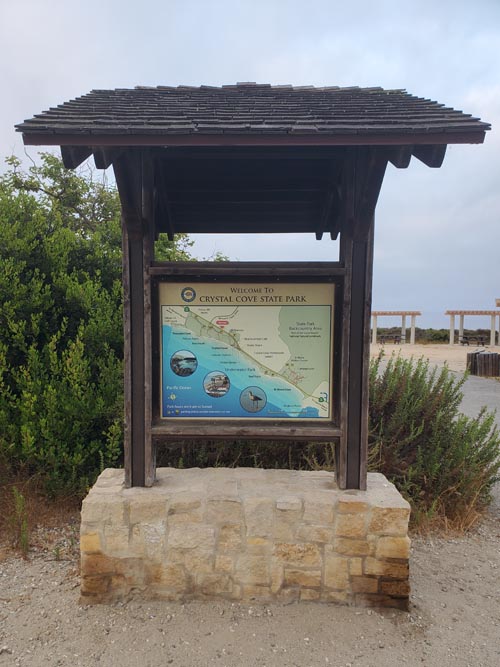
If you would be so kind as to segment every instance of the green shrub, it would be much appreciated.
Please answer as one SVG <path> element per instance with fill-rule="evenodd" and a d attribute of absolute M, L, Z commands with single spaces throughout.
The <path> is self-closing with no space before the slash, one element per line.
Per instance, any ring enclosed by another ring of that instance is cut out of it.
<path fill-rule="evenodd" d="M 9 158 L 10 170 L 0 178 L 0 480 L 37 475 L 42 480 L 46 491 L 53 495 L 84 492 L 103 467 L 118 464 L 122 456 L 123 382 L 122 362 L 123 358 L 120 207 L 117 191 L 96 180 L 90 171 L 76 173 L 64 169 L 60 160 L 51 155 L 44 155 L 40 164 L 23 173 L 17 160 Z M 160 258 L 189 260 L 190 240 L 182 234 L 175 244 L 160 237 L 157 248 Z"/>
<path fill-rule="evenodd" d="M 109 465 L 115 464 L 121 454 L 122 368 L 121 264 L 119 208 L 116 194 L 92 180 L 64 170 L 59 160 L 46 155 L 40 167 L 33 167 L 28 174 L 21 174 L 18 161 L 10 160 L 12 169 L 0 179 L 0 461 L 9 467 L 7 475 L 40 476 L 48 493 L 82 493 L 99 472 L 101 457 Z"/>
<path fill-rule="evenodd" d="M 474 419 L 459 413 L 465 376 L 458 379 L 445 367 L 440 370 L 430 367 L 427 360 L 408 360 L 393 356 L 385 364 L 380 356 L 370 364 L 370 425 L 369 468 L 384 473 L 412 504 L 414 522 L 438 518 L 457 528 L 467 529 L 491 499 L 490 495 L 493 484 L 499 479 L 500 461 L 500 437 L 494 420 L 495 415 L 484 410 Z"/>

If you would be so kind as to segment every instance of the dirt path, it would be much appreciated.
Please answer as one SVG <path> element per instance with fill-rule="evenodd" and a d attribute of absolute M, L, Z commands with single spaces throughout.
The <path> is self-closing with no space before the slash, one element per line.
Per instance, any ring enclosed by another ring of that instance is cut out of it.
<path fill-rule="evenodd" d="M 408 665 L 494 667 L 500 663 L 500 515 L 496 509 L 476 532 L 465 538 L 435 539 L 414 539 L 411 561 L 412 603 L 410 613 L 361 609 L 304 603 L 285 606 L 268 606 L 196 601 L 183 604 L 131 601 L 110 606 L 79 607 L 77 563 L 74 551 L 68 547 L 71 524 L 52 532 L 54 547 L 40 548 L 26 561 L 10 557 L 0 563 L 0 665 L 43 666 L 158 667 L 171 664 L 180 667 L 215 665 L 231 667 L 314 666 L 327 665 L 361 667 Z M 55 553 L 64 559 L 55 561 Z"/>
<path fill-rule="evenodd" d="M 130 667 L 157 667 L 171 665 L 178 667 L 218 666 L 223 667 L 304 667 L 315 666 L 361 667 L 415 665 L 434 667 L 497 667 L 500 663 L 500 506 L 497 501 L 478 530 L 463 538 L 413 538 L 411 565 L 412 596 L 410 613 L 361 609 L 304 603 L 285 606 L 268 606 L 196 601 L 183 604 L 131 601 L 110 606 L 83 607 L 79 605 L 77 544 L 78 516 L 51 531 L 41 531 L 28 561 L 0 554 L 0 667 L 15 665 L 26 667 Z"/>

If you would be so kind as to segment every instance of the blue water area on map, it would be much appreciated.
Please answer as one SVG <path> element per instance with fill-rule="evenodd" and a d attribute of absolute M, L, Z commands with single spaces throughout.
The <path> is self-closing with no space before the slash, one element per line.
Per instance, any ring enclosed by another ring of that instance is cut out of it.
<path fill-rule="evenodd" d="M 290 418 L 313 419 L 321 418 L 317 409 L 313 407 L 302 408 L 302 403 L 306 398 L 302 392 L 281 378 L 265 375 L 263 369 L 243 353 L 225 343 L 207 338 L 201 338 L 186 329 L 162 325 L 162 417 L 249 418 L 285 419 Z M 173 372 L 170 362 L 172 356 L 181 350 L 189 352 L 195 356 L 198 364 L 194 372 L 186 377 Z M 243 391 L 243 405 L 248 405 L 250 394 L 259 407 L 258 398 L 265 399 L 265 406 L 259 409 L 245 410 L 240 401 Z"/>

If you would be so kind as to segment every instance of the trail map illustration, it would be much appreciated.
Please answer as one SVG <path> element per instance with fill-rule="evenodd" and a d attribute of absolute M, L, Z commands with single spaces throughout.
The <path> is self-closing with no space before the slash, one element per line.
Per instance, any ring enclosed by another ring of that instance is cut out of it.
<path fill-rule="evenodd" d="M 241 284 L 195 283 L 188 286 L 176 283 L 161 283 L 160 287 L 161 329 L 161 417 L 167 418 L 306 420 L 331 419 L 331 412 L 334 286 L 326 283 L 314 284 Z"/>

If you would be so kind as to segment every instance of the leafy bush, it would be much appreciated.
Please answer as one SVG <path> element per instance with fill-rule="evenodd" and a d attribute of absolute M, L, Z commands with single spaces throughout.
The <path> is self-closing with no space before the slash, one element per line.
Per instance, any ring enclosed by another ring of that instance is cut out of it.
<path fill-rule="evenodd" d="M 475 419 L 459 413 L 459 408 L 463 395 L 461 390 L 466 377 L 456 379 L 446 367 L 440 370 L 430 368 L 428 361 L 422 359 L 416 360 L 392 356 L 385 366 L 381 355 L 370 364 L 370 424 L 369 465 L 371 469 L 384 473 L 400 490 L 412 504 L 414 520 L 418 523 L 425 519 L 440 518 L 455 528 L 466 529 L 471 525 L 488 502 L 493 484 L 499 479 L 500 461 L 500 437 L 494 421 L 495 415 L 482 410 Z"/>
<path fill-rule="evenodd" d="M 12 169 L 0 181 L 0 460 L 7 463 L 12 474 L 38 475 L 43 477 L 47 490 L 52 494 L 69 491 L 80 492 L 90 483 L 103 465 L 111 465 L 119 459 L 121 436 L 122 321 L 121 314 L 121 267 L 119 209 L 116 195 L 102 185 L 64 170 L 59 160 L 46 155 L 41 167 L 33 167 L 28 175 L 20 173 L 18 161 L 10 160 Z"/>
<path fill-rule="evenodd" d="M 80 493 L 92 483 L 101 468 L 119 463 L 122 447 L 122 364 L 123 350 L 122 317 L 120 204 L 116 190 L 96 181 L 91 171 L 77 173 L 64 170 L 60 159 L 45 154 L 40 165 L 23 174 L 16 158 L 8 160 L 11 168 L 0 180 L 0 481 L 14 477 L 37 475 L 43 478 L 46 490 L 53 495 L 67 492 Z M 189 240 L 182 235 L 176 245 L 160 238 L 157 253 L 163 258 L 189 259 Z"/>

